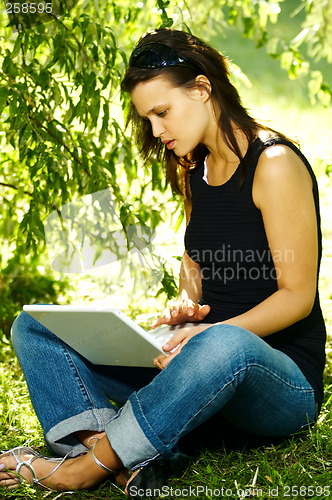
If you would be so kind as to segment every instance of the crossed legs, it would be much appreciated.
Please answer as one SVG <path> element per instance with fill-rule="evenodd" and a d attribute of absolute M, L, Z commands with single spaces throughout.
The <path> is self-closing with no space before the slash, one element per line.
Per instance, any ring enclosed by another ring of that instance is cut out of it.
<path fill-rule="evenodd" d="M 137 372 L 138 377 L 117 370 L 91 366 L 60 342 L 38 323 L 21 315 L 13 329 L 13 342 L 27 380 L 33 404 L 44 429 L 46 442 L 54 452 L 63 455 L 69 450 L 76 454 L 88 451 L 90 435 L 102 438 L 96 444 L 95 453 L 108 468 L 119 470 L 124 467 L 135 470 L 160 456 L 169 457 L 176 455 L 178 440 L 219 411 L 242 429 L 267 436 L 285 436 L 306 426 L 314 420 L 316 414 L 314 391 L 294 362 L 284 354 L 272 348 L 252 333 L 237 327 L 226 325 L 216 325 L 193 337 L 165 369 L 157 373 L 155 369 Z M 72 489 L 92 486 L 108 477 L 105 471 L 97 469 L 89 452 L 62 465 L 52 479 L 52 486 L 64 483 Z M 33 346 L 22 347 L 23 330 L 34 337 L 34 357 L 40 356 L 42 340 L 44 344 L 42 351 L 49 361 L 44 374 L 35 358 L 26 360 L 27 352 Z M 54 357 L 61 358 L 64 367 L 61 380 L 52 383 L 60 360 L 54 363 Z M 90 467 L 90 476 L 85 479 L 79 478 L 86 466 Z M 107 397 L 125 404 L 120 411 Z M 41 469 L 46 465 L 36 459 L 34 467 Z M 14 466 L 8 457 L 6 467 L 12 470 Z M 0 483 L 6 480 L 0 471 Z M 46 334 L 49 341 L 43 341 Z"/>

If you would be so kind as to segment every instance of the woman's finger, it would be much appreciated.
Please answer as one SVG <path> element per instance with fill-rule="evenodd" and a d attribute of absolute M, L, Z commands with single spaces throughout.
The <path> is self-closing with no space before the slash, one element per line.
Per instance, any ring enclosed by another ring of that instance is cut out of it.
<path fill-rule="evenodd" d="M 167 352 L 168 352 L 176 348 L 176 346 L 177 346 L 182 343 L 187 336 L 187 334 L 185 331 L 181 331 L 181 330 L 178 332 L 162 346 L 163 350 Z"/>
<path fill-rule="evenodd" d="M 210 311 L 210 306 L 206 304 L 207 305 L 199 306 L 196 316 L 198 321 L 199 321 L 205 318 Z"/>
<path fill-rule="evenodd" d="M 164 356 L 162 355 L 155 359 L 154 362 L 155 366 L 162 370 L 162 369 L 166 367 L 169 363 L 180 351 L 182 346 L 180 345 L 178 348 L 178 349 L 168 356 Z"/>
<path fill-rule="evenodd" d="M 189 322 L 198 322 L 203 320 L 210 311 L 210 306 L 206 305 L 202 306 L 196 303 L 189 299 L 186 299 L 183 303 L 171 306 L 165 309 L 162 316 L 155 321 L 151 326 L 151 329 L 154 329 L 159 326 L 164 324 L 172 326 Z"/>
<path fill-rule="evenodd" d="M 188 315 L 189 316 L 190 316 L 194 315 L 195 311 L 195 306 L 196 304 L 190 299 L 186 299 L 183 304 L 182 311 Z"/>

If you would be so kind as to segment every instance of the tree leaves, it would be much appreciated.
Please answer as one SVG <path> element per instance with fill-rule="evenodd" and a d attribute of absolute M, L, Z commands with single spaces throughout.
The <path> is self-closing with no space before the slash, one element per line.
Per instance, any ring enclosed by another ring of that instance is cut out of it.
<path fill-rule="evenodd" d="M 7 101 L 9 93 L 8 88 L 4 86 L 1 86 L 0 89 L 0 116 L 4 108 L 7 104 Z"/>

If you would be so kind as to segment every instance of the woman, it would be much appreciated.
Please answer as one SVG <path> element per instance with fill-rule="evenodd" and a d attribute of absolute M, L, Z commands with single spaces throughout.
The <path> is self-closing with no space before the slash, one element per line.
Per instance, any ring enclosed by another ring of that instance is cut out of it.
<path fill-rule="evenodd" d="M 75 457 L 55 464 L 26 449 L 10 451 L 0 457 L 0 481 L 3 486 L 13 487 L 18 484 L 15 468 L 28 481 L 58 490 L 88 488 L 104 480 L 115 471 L 119 477 L 126 468 L 134 472 L 126 485 L 130 495 L 135 496 L 135 486 L 143 484 L 157 461 L 175 456 L 179 439 L 218 413 L 245 431 L 264 436 L 286 436 L 312 425 L 318 415 L 323 396 L 322 374 L 324 366 L 325 329 L 319 302 L 317 282 L 321 252 L 321 239 L 317 184 L 310 165 L 294 144 L 283 136 L 258 124 L 244 109 L 237 92 L 229 80 L 225 58 L 191 34 L 161 29 L 145 35 L 134 50 L 121 88 L 130 94 L 132 106 L 129 114 L 143 158 L 148 160 L 155 155 L 164 160 L 168 179 L 176 192 L 183 194 L 188 224 L 185 237 L 185 253 L 182 261 L 179 301 L 152 325 L 200 322 L 200 326 L 183 328 L 164 346 L 165 354 L 154 361 L 157 368 L 135 371 L 93 366 L 62 343 L 38 323 L 22 312 L 13 325 L 13 343 L 27 380 L 32 401 L 43 428 L 47 444 L 57 455 Z M 109 402 L 108 397 L 124 405 L 119 411 Z"/>

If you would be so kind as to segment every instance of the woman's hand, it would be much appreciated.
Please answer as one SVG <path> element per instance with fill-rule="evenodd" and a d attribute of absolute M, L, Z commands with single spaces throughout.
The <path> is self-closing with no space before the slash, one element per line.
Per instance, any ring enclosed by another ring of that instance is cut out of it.
<path fill-rule="evenodd" d="M 151 327 L 153 329 L 163 324 L 172 326 L 181 324 L 189 322 L 200 322 L 206 317 L 210 310 L 210 305 L 204 305 L 202 306 L 194 302 L 190 299 L 186 299 L 186 300 L 173 306 L 169 307 L 165 309 L 163 315 L 155 321 Z"/>
<path fill-rule="evenodd" d="M 180 327 L 178 332 L 165 344 L 162 347 L 165 352 L 169 352 L 174 351 L 168 356 L 161 355 L 157 358 L 154 361 L 155 366 L 161 369 L 165 368 L 168 364 L 181 350 L 184 345 L 194 336 L 202 332 L 211 326 L 211 324 L 200 323 L 195 325 L 184 325 Z"/>

